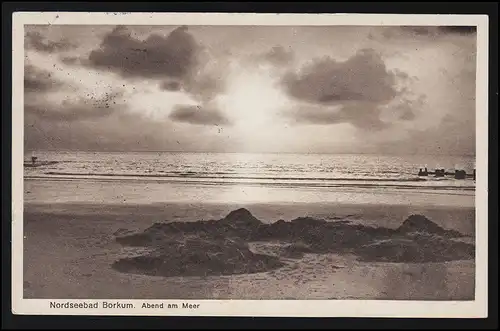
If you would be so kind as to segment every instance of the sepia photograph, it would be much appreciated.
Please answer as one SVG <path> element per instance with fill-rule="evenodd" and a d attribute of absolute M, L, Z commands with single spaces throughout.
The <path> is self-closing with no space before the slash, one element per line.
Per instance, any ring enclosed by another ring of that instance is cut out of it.
<path fill-rule="evenodd" d="M 111 310 L 124 314 L 194 314 L 208 307 L 204 300 L 225 302 L 228 314 L 250 315 L 264 308 L 241 308 L 247 304 L 285 306 L 287 302 L 322 303 L 327 315 L 329 302 L 338 305 L 366 302 L 399 305 L 408 302 L 436 307 L 447 302 L 485 305 L 487 231 L 487 153 L 476 148 L 487 136 L 487 90 L 478 94 L 485 72 L 487 19 L 431 16 L 427 21 L 417 15 L 395 15 L 394 20 L 354 15 L 297 18 L 252 14 L 163 15 L 119 14 L 50 13 L 21 15 L 13 39 L 15 46 L 13 125 L 18 180 L 12 182 L 20 197 L 14 206 L 13 257 L 19 267 L 13 269 L 14 294 L 20 302 L 44 302 L 33 310 L 63 314 L 81 307 L 102 315 Z"/>

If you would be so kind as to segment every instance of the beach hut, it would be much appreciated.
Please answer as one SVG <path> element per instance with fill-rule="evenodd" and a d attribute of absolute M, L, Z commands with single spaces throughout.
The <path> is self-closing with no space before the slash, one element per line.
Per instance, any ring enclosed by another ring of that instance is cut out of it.
<path fill-rule="evenodd" d="M 418 176 L 428 176 L 428 173 L 427 166 L 423 171 L 421 167 L 419 170 Z"/>
<path fill-rule="evenodd" d="M 445 173 L 445 169 L 435 169 L 435 177 L 444 177 Z"/>
<path fill-rule="evenodd" d="M 465 179 L 466 177 L 466 171 L 464 170 L 455 170 L 455 179 Z"/>

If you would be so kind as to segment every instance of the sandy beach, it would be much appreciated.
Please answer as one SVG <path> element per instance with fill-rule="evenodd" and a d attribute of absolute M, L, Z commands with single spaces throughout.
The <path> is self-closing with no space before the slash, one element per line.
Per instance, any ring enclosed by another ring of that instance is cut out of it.
<path fill-rule="evenodd" d="M 357 224 L 396 229 L 412 214 L 424 215 L 442 228 L 456 230 L 466 236 L 464 240 L 474 241 L 474 207 L 443 206 L 419 203 L 411 204 L 385 204 L 321 202 L 286 203 L 282 202 L 192 203 L 179 201 L 144 204 L 131 199 L 107 204 L 94 201 L 90 198 L 71 202 L 71 194 L 58 195 L 67 198 L 65 202 L 36 199 L 42 189 L 46 198 L 63 190 L 70 191 L 73 183 L 58 181 L 44 182 L 27 180 L 25 184 L 24 231 L 24 298 L 132 298 L 181 299 L 311 299 L 474 300 L 474 259 L 438 262 L 416 263 L 364 262 L 349 254 L 324 253 L 320 254 L 307 253 L 299 258 L 283 258 L 283 267 L 263 272 L 216 276 L 186 276 L 166 277 L 126 273 L 115 270 L 112 266 L 117 260 L 139 254 L 140 248 L 121 245 L 116 239 L 119 234 L 139 233 L 159 222 L 171 221 L 180 222 L 221 219 L 238 208 L 245 208 L 263 223 L 271 224 L 281 219 L 288 221 L 298 217 L 313 217 L 318 219 L 347 221 Z M 267 254 L 273 243 L 250 242 L 249 247 L 253 253 Z M 114 185 L 115 190 L 127 194 L 125 187 Z M 81 190 L 72 195 L 82 198 Z"/>

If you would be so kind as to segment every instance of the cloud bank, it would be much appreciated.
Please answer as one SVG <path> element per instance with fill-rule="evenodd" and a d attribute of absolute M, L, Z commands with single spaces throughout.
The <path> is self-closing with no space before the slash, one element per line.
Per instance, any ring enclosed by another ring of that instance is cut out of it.
<path fill-rule="evenodd" d="M 50 148 L 108 150 L 172 150 L 243 151 L 249 146 L 255 151 L 293 152 L 306 149 L 313 152 L 423 152 L 474 154 L 475 116 L 476 28 L 464 26 L 341 27 L 270 27 L 246 30 L 242 27 L 185 27 L 84 26 L 76 27 L 54 26 L 28 26 L 25 38 L 26 61 L 24 81 L 27 149 Z"/>
<path fill-rule="evenodd" d="M 321 124 L 332 124 L 346 122 L 363 129 L 380 129 L 390 125 L 379 118 L 382 111 L 380 107 L 392 101 L 405 93 L 397 85 L 398 80 L 407 77 L 399 72 L 388 70 L 381 56 L 374 49 L 362 49 L 345 61 L 339 61 L 329 57 L 314 60 L 304 66 L 297 72 L 289 72 L 282 78 L 282 83 L 288 95 L 300 101 L 308 102 L 308 105 L 296 107 L 296 121 Z M 412 119 L 414 115 L 407 103 L 402 119 Z"/>
<path fill-rule="evenodd" d="M 204 125 L 225 125 L 229 124 L 228 119 L 216 109 L 207 108 L 203 108 L 199 106 L 178 106 L 170 113 L 169 118 L 174 121 L 193 124 Z"/>
<path fill-rule="evenodd" d="M 33 49 L 45 53 L 53 53 L 70 50 L 76 48 L 76 45 L 66 40 L 52 41 L 45 38 L 38 32 L 28 32 L 25 37 L 25 48 L 29 49 Z"/>
<path fill-rule="evenodd" d="M 52 90 L 58 87 L 62 86 L 62 82 L 59 81 L 53 78 L 51 72 L 36 67 L 29 64 L 25 66 L 24 79 L 24 89 L 25 93 L 31 93 L 36 92 L 41 93 Z"/>

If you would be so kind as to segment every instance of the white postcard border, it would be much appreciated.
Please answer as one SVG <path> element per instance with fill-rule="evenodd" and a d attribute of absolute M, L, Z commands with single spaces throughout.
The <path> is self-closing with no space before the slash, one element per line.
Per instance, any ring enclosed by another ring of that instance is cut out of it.
<path fill-rule="evenodd" d="M 12 75 L 13 79 L 12 120 L 12 308 L 13 314 L 46 315 L 110 315 L 187 316 L 255 316 L 314 317 L 446 317 L 465 318 L 487 316 L 488 208 L 488 15 L 441 15 L 323 14 L 182 13 L 89 13 L 67 12 L 15 12 L 13 18 Z M 387 26 L 410 25 L 444 25 L 477 26 L 476 121 L 476 254 L 475 301 L 398 301 L 366 300 L 116 300 L 69 300 L 23 299 L 23 176 L 24 116 L 23 112 L 24 38 L 24 26 L 28 24 L 87 25 L 281 25 L 383 25 Z M 50 308 L 51 303 L 98 303 L 99 308 Z M 143 302 L 153 303 L 176 304 L 179 308 L 163 309 L 140 308 Z M 135 308 L 103 308 L 104 302 L 113 303 L 132 304 Z M 199 304 L 199 308 L 181 308 L 185 304 Z"/>

